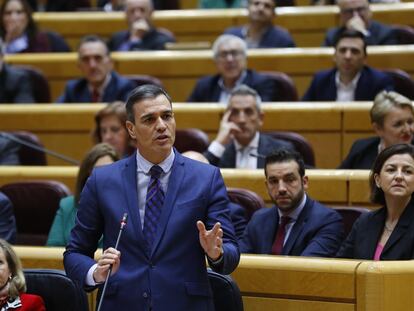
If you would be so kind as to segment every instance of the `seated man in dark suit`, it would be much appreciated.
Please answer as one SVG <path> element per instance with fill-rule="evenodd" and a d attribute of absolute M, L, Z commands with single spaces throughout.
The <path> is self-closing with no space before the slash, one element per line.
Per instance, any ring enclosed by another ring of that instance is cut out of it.
<path fill-rule="evenodd" d="M 0 238 L 5 240 L 11 243 L 15 243 L 16 233 L 16 226 L 15 217 L 13 211 L 13 207 L 12 203 L 7 196 L 0 192 Z"/>
<path fill-rule="evenodd" d="M 231 92 L 226 111 L 222 118 L 219 131 L 216 138 L 210 145 L 204 154 L 211 164 L 217 166 L 224 168 L 248 168 L 252 169 L 264 167 L 264 156 L 275 150 L 283 147 L 294 149 L 290 143 L 281 140 L 275 139 L 259 132 L 263 124 L 264 113 L 261 110 L 261 99 L 255 90 L 245 85 L 240 85 Z"/>
<path fill-rule="evenodd" d="M 108 42 L 109 49 L 112 51 L 125 51 L 148 50 L 164 50 L 166 42 L 175 42 L 175 39 L 171 36 L 163 32 L 161 32 L 154 27 L 151 21 L 151 16 L 154 9 L 153 4 L 151 0 L 125 0 L 125 14 L 129 29 L 115 33 Z"/>
<path fill-rule="evenodd" d="M 280 150 L 267 156 L 265 162 L 266 188 L 275 205 L 270 208 L 264 208 L 255 212 L 247 226 L 242 239 L 239 241 L 240 251 L 246 253 L 303 256 L 328 257 L 334 256 L 339 248 L 343 238 L 343 225 L 341 216 L 335 211 L 310 198 L 306 193 L 308 185 L 308 178 L 305 174 L 305 169 L 303 160 L 299 153 L 287 150 Z"/>
<path fill-rule="evenodd" d="M 134 84 L 129 80 L 118 75 L 113 69 L 113 65 L 108 48 L 105 43 L 100 37 L 94 35 L 90 35 L 81 39 L 78 50 L 78 66 L 85 77 L 69 81 L 66 86 L 64 93 L 57 102 L 66 103 L 102 102 L 125 101 L 129 92 L 134 88 Z"/>
<path fill-rule="evenodd" d="M 19 165 L 20 163 L 19 156 L 19 152 L 20 146 L 15 142 L 2 135 L 2 132 L 0 132 L 0 165 Z"/>
<path fill-rule="evenodd" d="M 372 101 L 378 93 L 384 89 L 389 90 L 393 90 L 393 81 L 391 76 L 365 65 L 367 57 L 366 46 L 363 34 L 353 30 L 344 30 L 338 37 L 335 46 L 334 60 L 336 64 L 335 68 L 321 71 L 315 74 L 310 86 L 302 99 L 304 101 Z"/>
<path fill-rule="evenodd" d="M 197 83 L 187 101 L 190 102 L 214 102 L 227 103 L 228 98 L 232 89 L 241 84 L 245 84 L 257 91 L 264 102 L 273 101 L 275 97 L 274 92 L 275 87 L 271 79 L 264 75 L 258 73 L 252 70 L 247 69 L 247 46 L 245 41 L 234 35 L 225 34 L 218 37 L 215 41 L 212 47 L 216 66 L 218 74 L 201 78 Z"/>
<path fill-rule="evenodd" d="M 275 16 L 275 4 L 274 0 L 248 0 L 248 16 L 249 20 L 248 24 L 244 26 L 234 27 L 227 29 L 224 33 L 235 35 L 245 40 L 249 48 L 274 48 L 295 47 L 295 44 L 288 31 L 281 27 L 272 24 Z"/>
<path fill-rule="evenodd" d="M 33 103 L 35 102 L 33 94 L 31 81 L 30 81 L 28 76 L 24 72 L 23 70 L 17 69 L 4 63 L 3 60 L 3 51 L 4 47 L 1 39 L 0 41 L 0 103 Z"/>
<path fill-rule="evenodd" d="M 369 4 L 367 0 L 338 0 L 338 4 L 340 12 L 340 27 L 331 28 L 327 32 L 323 45 L 326 46 L 333 46 L 335 42 L 335 38 L 345 29 L 355 30 L 364 34 L 367 45 L 393 45 L 398 43 L 393 29 L 389 26 L 378 22 L 371 19 L 372 13 L 370 10 Z"/>

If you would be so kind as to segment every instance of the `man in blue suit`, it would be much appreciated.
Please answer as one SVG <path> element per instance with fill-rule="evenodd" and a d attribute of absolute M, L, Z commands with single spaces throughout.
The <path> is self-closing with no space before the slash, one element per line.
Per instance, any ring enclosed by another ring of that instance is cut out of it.
<path fill-rule="evenodd" d="M 275 205 L 270 208 L 264 208 L 254 213 L 246 228 L 243 237 L 240 241 L 240 249 L 242 253 L 271 254 L 282 255 L 305 256 L 330 257 L 335 255 L 343 239 L 343 225 L 341 216 L 335 211 L 324 206 L 320 203 L 311 199 L 305 192 L 308 186 L 308 179 L 305 175 L 305 169 L 303 160 L 297 152 L 283 149 L 266 156 L 265 164 L 266 188 Z"/>
<path fill-rule="evenodd" d="M 81 39 L 78 51 L 78 66 L 84 77 L 80 79 L 71 80 L 67 84 L 64 93 L 57 101 L 61 103 L 68 103 L 105 102 L 109 103 L 115 101 L 125 101 L 130 91 L 134 88 L 134 83 L 118 75 L 113 69 L 113 65 L 108 48 L 105 42 L 99 37 L 92 34 Z"/>
<path fill-rule="evenodd" d="M 232 90 L 239 85 L 244 84 L 254 89 L 261 97 L 264 102 L 274 101 L 278 100 L 275 90 L 277 87 L 269 77 L 253 70 L 247 69 L 247 46 L 245 41 L 235 35 L 225 34 L 218 37 L 215 41 L 212 48 L 213 49 L 214 59 L 218 73 L 214 75 L 205 76 L 198 80 L 191 94 L 187 100 L 189 102 L 218 102 L 226 104 Z"/>
<path fill-rule="evenodd" d="M 295 43 L 287 30 L 279 26 L 273 25 L 273 20 L 275 16 L 275 0 L 248 0 L 248 15 L 249 21 L 247 25 L 243 26 L 232 27 L 225 30 L 225 33 L 235 35 L 245 40 L 249 48 L 276 48 L 295 47 Z"/>
<path fill-rule="evenodd" d="M 363 34 L 357 31 L 351 30 L 344 30 L 338 37 L 335 46 L 334 60 L 336 65 L 333 69 L 321 71 L 315 74 L 310 86 L 302 99 L 304 101 L 372 101 L 379 92 L 383 90 L 393 90 L 393 82 L 392 77 L 387 74 L 374 69 L 365 65 L 367 56 L 366 45 Z"/>
<path fill-rule="evenodd" d="M 219 169 L 203 163 L 183 157 L 173 147 L 176 126 L 170 98 L 166 92 L 155 85 L 145 85 L 133 90 L 126 103 L 128 120 L 126 124 L 129 133 L 137 142 L 137 151 L 131 157 L 94 170 L 82 192 L 76 222 L 64 256 L 64 263 L 67 274 L 80 285 L 93 287 L 102 285 L 111 264 L 113 266 L 102 310 L 177 310 L 214 310 L 213 300 L 206 269 L 206 257 L 212 269 L 221 273 L 229 274 L 236 268 L 240 256 L 229 214 L 226 190 Z M 119 221 L 124 213 L 128 213 L 129 223 L 125 228 L 117 251 L 114 247 L 119 230 Z M 93 258 L 99 238 L 103 234 L 104 251 L 97 262 Z"/>

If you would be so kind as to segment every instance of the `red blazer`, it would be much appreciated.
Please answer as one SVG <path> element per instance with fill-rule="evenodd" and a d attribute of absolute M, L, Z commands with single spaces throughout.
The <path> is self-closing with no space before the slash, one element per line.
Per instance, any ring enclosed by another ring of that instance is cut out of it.
<path fill-rule="evenodd" d="M 14 310 L 23 311 L 46 311 L 46 310 L 43 299 L 40 296 L 36 295 L 22 293 L 20 296 L 21 302 L 22 302 L 22 306 Z"/>

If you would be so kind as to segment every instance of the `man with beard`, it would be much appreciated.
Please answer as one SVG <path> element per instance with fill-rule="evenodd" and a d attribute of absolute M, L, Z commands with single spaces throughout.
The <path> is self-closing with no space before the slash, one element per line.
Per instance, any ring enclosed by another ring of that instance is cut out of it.
<path fill-rule="evenodd" d="M 248 3 L 248 15 L 249 21 L 247 25 L 237 27 L 233 27 L 226 30 L 225 33 L 237 36 L 245 40 L 249 48 L 274 48 L 295 47 L 295 44 L 288 31 L 281 27 L 273 25 L 273 19 L 275 16 L 275 2 L 272 0 L 250 0 Z"/>
<path fill-rule="evenodd" d="M 393 82 L 391 77 L 385 73 L 374 69 L 366 65 L 367 56 L 366 47 L 366 42 L 362 33 L 354 30 L 344 30 L 338 37 L 335 44 L 335 51 L 333 59 L 335 63 L 335 68 L 321 71 L 316 73 L 310 86 L 302 100 L 307 101 L 372 101 L 379 92 L 383 90 L 393 90 Z"/>
<path fill-rule="evenodd" d="M 297 152 L 282 149 L 267 156 L 265 160 L 265 173 L 266 179 L 265 183 L 269 194 L 275 205 L 271 208 L 263 208 L 255 213 L 249 223 L 239 244 L 241 253 L 267 254 L 301 256 L 328 257 L 334 256 L 340 245 L 343 238 L 343 225 L 341 217 L 337 212 L 324 206 L 320 203 L 311 199 L 306 193 L 308 185 L 308 178 L 305 174 L 304 161 Z"/>

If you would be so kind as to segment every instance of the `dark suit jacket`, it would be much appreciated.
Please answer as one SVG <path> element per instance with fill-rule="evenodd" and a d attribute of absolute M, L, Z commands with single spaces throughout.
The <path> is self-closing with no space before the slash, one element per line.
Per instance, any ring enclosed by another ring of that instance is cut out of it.
<path fill-rule="evenodd" d="M 283 248 L 282 255 L 303 256 L 330 257 L 334 256 L 339 248 L 343 238 L 343 225 L 341 216 L 335 211 L 307 197 L 304 208 L 297 219 Z M 241 253 L 271 254 L 272 248 L 275 238 L 279 221 L 279 216 L 276 205 L 271 208 L 263 208 L 255 212 L 247 226 L 242 239 L 239 242 Z"/>
<path fill-rule="evenodd" d="M 111 74 L 111 79 L 104 92 L 103 96 L 102 101 L 109 103 L 118 100 L 122 101 L 126 101 L 128 95 L 130 91 L 134 89 L 134 84 L 129 80 L 119 75 L 113 71 Z M 66 85 L 64 93 L 60 98 L 59 96 L 58 102 L 63 103 L 75 103 L 92 102 L 92 95 L 88 88 L 88 84 L 86 79 L 82 78 L 83 79 L 70 80 Z"/>
<path fill-rule="evenodd" d="M 394 31 L 390 26 L 380 23 L 376 21 L 371 21 L 368 29 L 371 34 L 365 38 L 367 45 L 393 45 L 398 44 L 397 39 L 394 33 Z M 335 27 L 328 30 L 324 41 L 322 46 L 334 46 L 335 40 L 339 33 L 339 32 L 343 31 L 343 27 Z"/>
<path fill-rule="evenodd" d="M 123 310 L 148 310 L 151 304 L 153 310 L 168 310 L 172 311 L 193 310 L 214 311 L 214 306 L 206 269 L 205 254 L 199 242 L 199 235 L 196 225 L 197 220 L 203 221 L 209 229 L 219 221 L 223 230 L 223 255 L 221 263 L 211 266 L 218 273 L 230 274 L 236 267 L 240 256 L 236 239 L 229 215 L 227 192 L 219 169 L 210 165 L 186 158 L 175 151 L 175 158 L 170 175 L 166 195 L 153 245 L 149 250 L 142 228 L 138 206 L 136 154 L 128 158 L 94 170 L 82 191 L 77 218 L 64 257 L 65 272 L 80 285 L 84 285 L 87 272 L 95 262 L 93 258 L 99 238 L 103 234 L 103 249 L 115 245 L 119 229 L 119 222 L 125 212 L 129 213 L 128 223 L 123 232 L 118 249 L 122 252 L 120 269 L 109 280 L 104 304 L 102 310 L 117 310 L 121 304 Z"/>
<path fill-rule="evenodd" d="M 277 26 L 272 26 L 274 27 L 269 27 L 267 31 L 263 35 L 259 43 L 258 48 L 278 48 L 291 47 L 295 47 L 295 43 L 287 30 L 281 27 Z M 225 34 L 231 34 L 244 39 L 243 30 L 244 26 L 239 27 L 232 27 L 225 30 Z"/>
<path fill-rule="evenodd" d="M 35 101 L 32 89 L 32 85 L 30 80 L 23 70 L 17 69 L 3 63 L 2 68 L 0 72 L 0 103 L 34 103 Z"/>
<path fill-rule="evenodd" d="M 11 202 L 7 196 L 0 192 L 0 238 L 4 239 L 10 243 L 14 244 L 16 236 L 16 225 L 12 202 Z"/>
<path fill-rule="evenodd" d="M 383 90 L 392 90 L 394 87 L 392 77 L 387 74 L 366 66 L 363 67 L 354 95 L 356 101 L 372 101 L 379 92 Z M 301 100 L 305 101 L 335 101 L 337 97 L 337 90 L 335 80 L 336 68 L 327 70 L 316 73 L 309 88 Z"/>
<path fill-rule="evenodd" d="M 354 142 L 348 154 L 341 164 L 337 169 L 370 169 L 376 158 L 378 154 L 378 148 L 380 141 L 380 137 L 371 137 L 369 138 L 359 139 Z"/>
<path fill-rule="evenodd" d="M 19 153 L 20 145 L 15 142 L 7 138 L 3 137 L 0 134 L 0 165 L 18 165 L 20 164 Z"/>
<path fill-rule="evenodd" d="M 231 202 L 229 203 L 230 217 L 234 227 L 236 237 L 237 237 L 238 241 L 242 236 L 248 221 L 247 221 L 245 209 L 241 206 L 238 204 Z"/>
<path fill-rule="evenodd" d="M 265 156 L 269 154 L 276 149 L 285 148 L 294 149 L 293 145 L 289 142 L 284 141 L 276 139 L 268 135 L 264 134 L 260 134 L 259 139 L 258 153 L 257 168 L 264 168 L 264 164 Z M 221 158 L 218 158 L 208 151 L 208 150 L 204 152 L 204 156 L 208 159 L 210 164 L 223 168 L 235 168 L 236 164 L 236 150 L 234 142 L 227 145 L 223 154 Z"/>
<path fill-rule="evenodd" d="M 381 209 L 364 214 L 359 217 L 354 224 L 350 233 L 338 252 L 337 257 L 343 258 L 366 259 L 373 260 L 375 251 L 383 230 L 387 214 L 386 207 L 381 208 Z M 414 259 L 414 203 L 412 199 L 402 214 L 395 228 L 383 249 L 380 260 L 407 260 Z"/>
<path fill-rule="evenodd" d="M 139 43 L 133 44 L 130 49 L 130 51 L 145 50 L 164 50 L 166 42 L 175 42 L 174 38 L 164 33 L 159 31 L 155 28 L 154 28 L 146 34 Z M 112 36 L 108 42 L 108 46 L 111 51 L 118 51 L 123 43 L 128 42 L 130 34 L 128 30 L 124 30 L 126 31 L 121 31 L 116 33 Z"/>
<path fill-rule="evenodd" d="M 220 75 L 216 75 L 212 76 L 207 76 L 202 78 L 198 80 L 191 94 L 187 100 L 189 102 L 218 102 L 220 97 L 221 90 L 218 84 L 219 78 L 220 80 Z M 266 76 L 258 73 L 252 70 L 246 70 L 247 74 L 243 82 L 243 83 L 256 90 L 261 97 L 263 102 L 273 101 L 275 96 L 274 91 L 274 86 L 273 81 Z"/>

